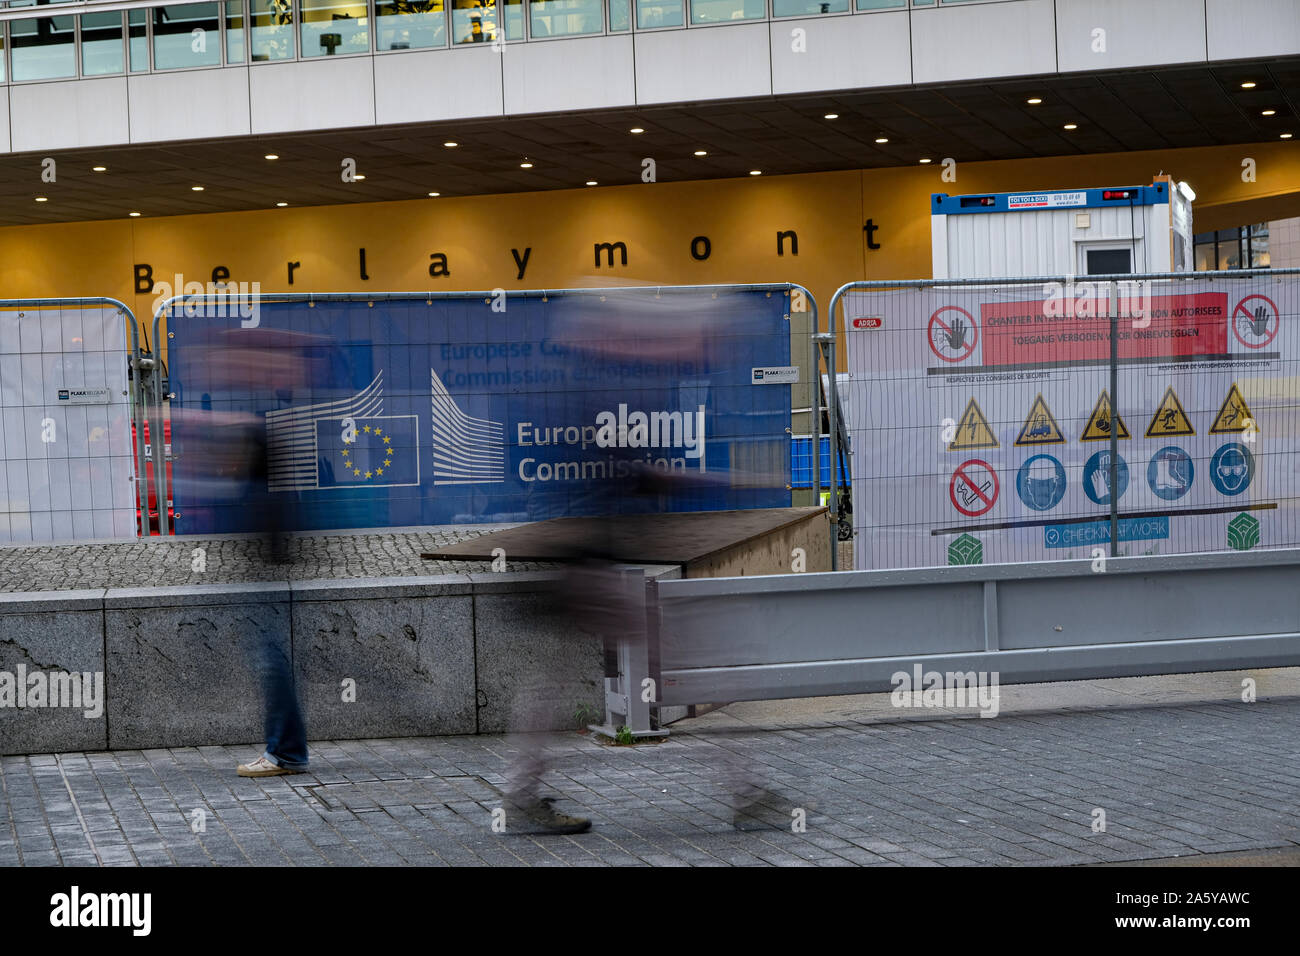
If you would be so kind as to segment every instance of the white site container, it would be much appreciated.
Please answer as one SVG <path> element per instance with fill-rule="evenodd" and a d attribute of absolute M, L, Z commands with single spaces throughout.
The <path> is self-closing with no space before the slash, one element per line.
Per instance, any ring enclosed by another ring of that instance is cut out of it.
<path fill-rule="evenodd" d="M 1178 272 L 1193 272 L 1192 216 L 1191 201 L 1196 197 L 1188 187 L 1161 176 L 1148 186 L 950 196 L 938 193 L 932 196 L 932 245 L 933 277 L 937 279 Z"/>

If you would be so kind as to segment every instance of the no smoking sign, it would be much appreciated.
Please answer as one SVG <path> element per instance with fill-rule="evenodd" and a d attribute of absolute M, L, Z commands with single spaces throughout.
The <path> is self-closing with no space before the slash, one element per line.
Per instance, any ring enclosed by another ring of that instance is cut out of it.
<path fill-rule="evenodd" d="M 979 459 L 970 459 L 958 466 L 951 477 L 949 493 L 951 502 L 960 513 L 969 517 L 978 517 L 988 512 L 995 505 L 999 492 L 999 483 L 995 470 L 986 462 Z"/>

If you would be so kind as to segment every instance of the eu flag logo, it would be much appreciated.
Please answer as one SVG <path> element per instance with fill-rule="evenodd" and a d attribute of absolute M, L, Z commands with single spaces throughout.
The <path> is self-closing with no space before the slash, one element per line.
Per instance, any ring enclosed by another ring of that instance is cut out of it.
<path fill-rule="evenodd" d="M 419 485 L 419 456 L 417 415 L 386 417 L 357 417 L 352 420 L 356 428 L 346 430 L 339 418 L 320 419 L 316 420 L 316 433 L 319 488 L 343 487 Z"/>

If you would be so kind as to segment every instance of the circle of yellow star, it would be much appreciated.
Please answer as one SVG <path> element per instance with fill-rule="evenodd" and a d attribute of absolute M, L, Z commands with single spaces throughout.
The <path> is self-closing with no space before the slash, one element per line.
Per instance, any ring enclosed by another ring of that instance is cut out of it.
<path fill-rule="evenodd" d="M 363 471 L 349 458 L 350 450 L 347 446 L 357 442 L 356 437 L 342 439 L 345 446 L 342 450 L 342 457 L 345 472 L 351 470 L 354 477 L 363 477 Z M 391 446 L 391 438 L 383 435 L 384 451 L 383 467 L 391 467 L 394 450 Z M 384 469 L 377 466 L 373 471 L 364 471 L 364 478 L 368 480 L 373 477 L 383 477 Z M 382 436 L 381 428 L 365 425 L 362 432 Z"/>

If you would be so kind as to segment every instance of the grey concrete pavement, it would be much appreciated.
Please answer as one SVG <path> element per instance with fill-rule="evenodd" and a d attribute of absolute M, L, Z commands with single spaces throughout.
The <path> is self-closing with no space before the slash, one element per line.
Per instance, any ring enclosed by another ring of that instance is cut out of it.
<path fill-rule="evenodd" d="M 1128 861 L 1293 859 L 1300 842 L 1300 743 L 1300 669 L 1002 687 L 999 716 L 892 707 L 887 695 L 733 705 L 679 725 L 664 743 L 615 748 L 576 733 L 547 736 L 554 758 L 550 780 L 561 809 L 593 817 L 592 832 L 575 836 L 521 834 L 507 813 L 505 833 L 491 828 L 513 743 L 501 736 L 314 742 L 310 774 L 261 780 L 238 779 L 233 767 L 260 751 L 259 745 L 0 758 L 0 865 L 744 865 L 944 865 L 1083 864 Z M 727 748 L 761 772 L 771 791 L 749 829 L 735 830 L 719 770 L 718 748 Z M 1241 701 L 1245 678 L 1256 681 L 1257 701 Z M 1098 809 L 1105 812 L 1105 831 L 1093 829 Z"/>

